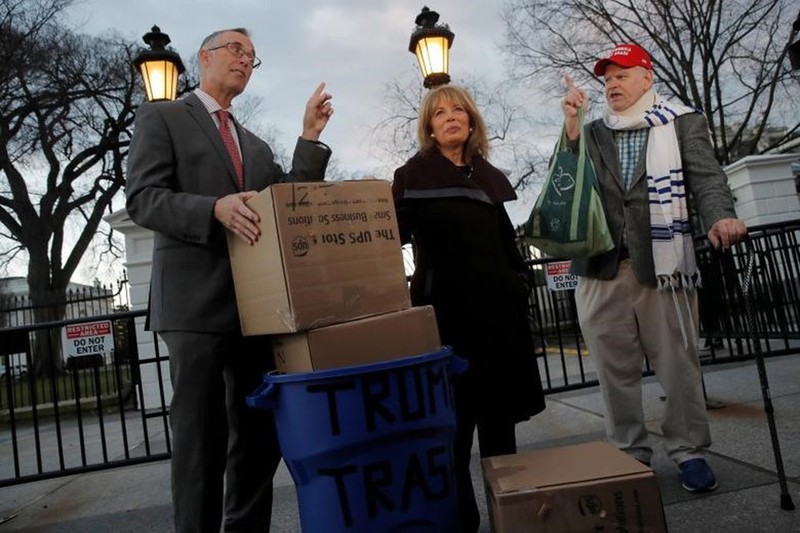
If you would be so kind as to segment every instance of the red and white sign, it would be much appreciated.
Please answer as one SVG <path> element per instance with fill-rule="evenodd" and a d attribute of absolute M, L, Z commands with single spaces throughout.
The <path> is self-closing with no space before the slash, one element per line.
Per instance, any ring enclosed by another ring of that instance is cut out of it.
<path fill-rule="evenodd" d="M 548 289 L 552 291 L 571 290 L 576 288 L 578 284 L 578 277 L 570 273 L 571 261 L 559 261 L 545 264 Z"/>
<path fill-rule="evenodd" d="M 69 325 L 65 326 L 62 331 L 62 343 L 64 356 L 69 357 L 110 353 L 113 349 L 113 339 L 112 324 L 110 320 L 100 321 Z"/>

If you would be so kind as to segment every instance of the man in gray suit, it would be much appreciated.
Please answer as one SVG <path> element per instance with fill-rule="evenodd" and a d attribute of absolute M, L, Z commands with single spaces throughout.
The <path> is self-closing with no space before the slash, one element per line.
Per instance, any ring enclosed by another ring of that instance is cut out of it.
<path fill-rule="evenodd" d="M 158 332 L 169 348 L 173 396 L 170 408 L 172 435 L 172 488 L 176 530 L 180 532 L 218 532 L 224 515 L 224 531 L 268 531 L 271 517 L 272 478 L 281 458 L 271 412 L 246 408 L 245 397 L 261 383 L 264 372 L 274 369 L 269 337 L 242 337 L 226 241 L 226 229 L 250 244 L 259 239 L 258 215 L 244 204 L 260 190 L 275 182 L 323 180 L 331 149 L 317 140 L 333 112 L 324 84 L 319 85 L 305 107 L 302 136 L 297 140 L 291 172 L 286 175 L 276 163 L 269 146 L 230 117 L 231 100 L 244 91 L 253 71 L 260 63 L 246 29 L 237 28 L 214 32 L 204 40 L 198 53 L 200 88 L 176 102 L 143 104 L 138 111 L 128 159 L 127 208 L 132 221 L 155 232 L 147 328 Z"/>
<path fill-rule="evenodd" d="M 577 109 L 587 104 L 587 94 L 566 78 L 568 92 L 562 101 L 567 137 L 574 142 L 583 133 L 598 179 L 609 228 L 616 248 L 593 258 L 573 261 L 573 272 L 581 277 L 575 296 L 583 335 L 596 364 L 605 410 L 607 440 L 648 465 L 654 449 L 645 426 L 641 400 L 641 373 L 645 354 L 666 393 L 666 409 L 662 425 L 664 446 L 670 459 L 678 465 L 683 487 L 692 492 L 712 491 L 718 484 L 704 454 L 711 442 L 697 353 L 697 287 L 701 284 L 695 261 L 686 198 L 692 194 L 712 246 L 728 248 L 746 236 L 746 226 L 736 218 L 733 200 L 724 174 L 712 151 L 706 119 L 694 110 L 659 98 L 653 89 L 653 74 L 650 56 L 636 44 L 622 44 L 594 65 L 594 73 L 604 78 L 606 107 L 603 117 L 586 125 L 580 132 Z"/>

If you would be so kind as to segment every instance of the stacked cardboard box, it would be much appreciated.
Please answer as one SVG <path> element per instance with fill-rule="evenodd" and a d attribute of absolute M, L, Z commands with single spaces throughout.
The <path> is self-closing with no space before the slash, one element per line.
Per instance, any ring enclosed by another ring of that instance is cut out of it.
<path fill-rule="evenodd" d="M 310 371 L 373 362 L 433 351 L 439 348 L 440 343 L 432 308 L 411 309 L 390 183 L 379 179 L 354 181 L 275 184 L 254 196 L 246 204 L 260 216 L 261 237 L 252 247 L 229 233 L 228 242 L 242 330 L 245 335 L 276 334 L 276 363 L 280 371 Z"/>
<path fill-rule="evenodd" d="M 603 441 L 514 454 L 483 459 L 482 463 L 488 504 L 493 533 L 537 532 L 557 533 L 595 531 L 637 531 L 657 533 L 666 532 L 666 527 L 658 485 L 653 470 Z"/>
<path fill-rule="evenodd" d="M 298 372 L 327 369 L 389 360 L 433 351 L 439 348 L 440 340 L 433 308 L 425 306 L 355 320 L 298 333 L 277 336 L 274 342 L 275 362 L 278 370 L 284 372 Z"/>

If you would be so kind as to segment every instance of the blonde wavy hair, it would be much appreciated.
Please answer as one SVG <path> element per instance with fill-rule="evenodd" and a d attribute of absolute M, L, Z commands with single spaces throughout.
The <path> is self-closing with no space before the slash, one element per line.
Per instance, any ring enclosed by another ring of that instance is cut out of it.
<path fill-rule="evenodd" d="M 437 147 L 436 139 L 431 137 L 432 130 L 431 120 L 437 107 L 442 99 L 463 107 L 466 111 L 469 117 L 471 131 L 464 148 L 464 159 L 465 163 L 471 163 L 476 156 L 488 158 L 489 146 L 485 123 L 474 100 L 465 88 L 453 85 L 443 85 L 430 89 L 422 101 L 418 121 L 417 132 L 420 151 L 425 152 Z"/>

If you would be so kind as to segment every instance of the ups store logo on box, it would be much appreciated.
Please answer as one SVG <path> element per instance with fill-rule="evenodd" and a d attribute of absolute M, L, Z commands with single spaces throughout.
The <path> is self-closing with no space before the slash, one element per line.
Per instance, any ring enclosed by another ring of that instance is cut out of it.
<path fill-rule="evenodd" d="M 594 524 L 592 531 L 612 531 L 617 532 L 642 531 L 644 526 L 642 515 L 642 507 L 638 491 L 634 489 L 626 502 L 626 494 L 622 491 L 615 491 L 604 496 L 608 497 L 610 495 L 611 499 L 608 503 L 612 505 L 613 509 L 607 509 L 603 498 L 597 494 L 581 495 L 578 500 L 578 507 L 581 515 L 598 520 Z M 630 521 L 635 522 L 630 525 Z"/>
<path fill-rule="evenodd" d="M 584 495 L 579 498 L 579 507 L 580 511 L 583 516 L 596 516 L 605 517 L 605 511 L 603 505 L 602 499 L 601 499 L 595 495 Z"/>
<path fill-rule="evenodd" d="M 399 247 L 396 228 L 391 218 L 385 217 L 382 212 L 369 213 L 361 212 L 357 213 L 335 213 L 331 215 L 325 214 L 318 215 L 319 222 L 306 225 L 298 233 L 292 232 L 291 245 L 292 254 L 296 257 L 304 257 L 309 253 L 313 246 L 338 247 L 368 245 L 389 241 Z"/>

